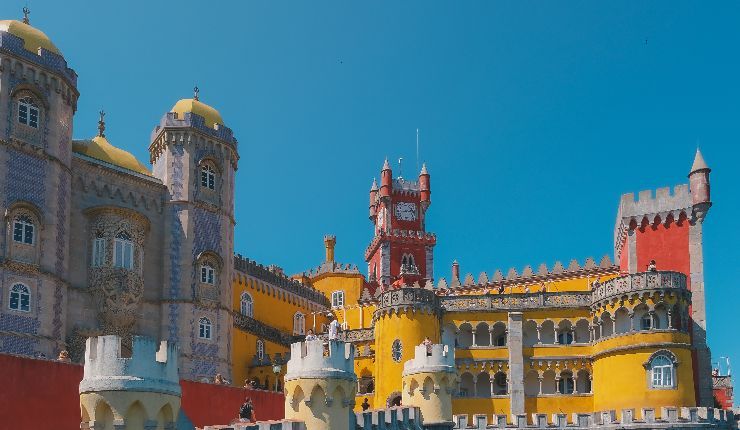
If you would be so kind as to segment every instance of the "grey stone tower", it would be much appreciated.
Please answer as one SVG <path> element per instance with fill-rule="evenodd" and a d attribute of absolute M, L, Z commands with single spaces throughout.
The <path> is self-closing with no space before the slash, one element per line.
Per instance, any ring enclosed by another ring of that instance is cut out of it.
<path fill-rule="evenodd" d="M 199 101 L 196 86 L 194 98 L 179 100 L 152 132 L 150 150 L 154 176 L 162 180 L 169 190 L 169 197 L 165 206 L 165 244 L 162 313 L 162 337 L 180 345 L 182 376 L 191 378 L 211 377 L 218 372 L 230 378 L 230 359 L 232 320 L 230 313 L 232 286 L 230 275 L 233 267 L 234 195 L 234 176 L 238 160 L 237 141 L 216 110 Z"/>
<path fill-rule="evenodd" d="M 45 34 L 29 25 L 28 10 L 23 21 L 0 21 L 0 117 L 3 123 L 0 129 L 0 214 L 4 215 L 0 236 L 0 330 L 0 351 L 29 355 L 42 353 L 50 356 L 63 348 L 66 326 L 66 299 L 69 282 L 69 240 L 72 148 L 71 143 L 73 118 L 78 98 L 77 75 L 67 64 L 61 53 Z"/>

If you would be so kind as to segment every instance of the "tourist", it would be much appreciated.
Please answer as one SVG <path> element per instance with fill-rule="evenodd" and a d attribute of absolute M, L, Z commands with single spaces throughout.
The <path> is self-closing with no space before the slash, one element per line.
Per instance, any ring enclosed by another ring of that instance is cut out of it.
<path fill-rule="evenodd" d="M 657 271 L 656 262 L 655 260 L 651 260 L 647 267 L 647 270 L 653 272 Z"/>
<path fill-rule="evenodd" d="M 328 330 L 328 338 L 330 341 L 334 340 L 338 340 L 339 328 L 340 330 L 340 325 L 336 317 L 331 316 L 332 321 L 330 322 Z"/>
<path fill-rule="evenodd" d="M 240 421 L 245 421 L 249 422 L 256 421 L 256 415 L 254 411 L 254 408 L 250 397 L 246 397 L 245 402 L 241 406 L 239 411 L 239 415 Z"/>
<path fill-rule="evenodd" d="M 309 329 L 306 335 L 305 340 L 308 341 L 314 341 L 318 339 L 316 335 L 314 333 L 312 329 Z"/>
<path fill-rule="evenodd" d="M 61 350 L 59 353 L 57 360 L 63 362 L 71 362 L 71 360 L 69 354 L 67 350 Z"/>
<path fill-rule="evenodd" d="M 433 344 L 429 337 L 427 336 L 422 343 L 422 345 L 426 347 L 426 352 L 427 356 L 431 356 L 432 354 L 432 344 Z"/>
<path fill-rule="evenodd" d="M 370 407 L 370 405 L 367 396 L 363 401 L 361 405 L 362 411 L 365 411 L 369 409 Z"/>
<path fill-rule="evenodd" d="M 223 385 L 227 385 L 228 383 L 226 379 L 219 373 L 218 372 L 215 376 L 214 380 L 214 384 Z"/>

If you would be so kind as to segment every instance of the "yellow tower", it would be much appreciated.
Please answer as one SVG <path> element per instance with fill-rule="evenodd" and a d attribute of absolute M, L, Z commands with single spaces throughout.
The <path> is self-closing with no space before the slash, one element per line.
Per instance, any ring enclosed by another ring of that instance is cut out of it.
<path fill-rule="evenodd" d="M 458 379 L 455 365 L 454 350 L 446 345 L 438 344 L 429 346 L 421 345 L 415 347 L 415 357 L 404 364 L 403 379 L 403 405 L 417 407 L 421 410 L 422 423 L 425 428 L 451 428 L 453 424 L 452 405 L 452 394 L 457 387 Z"/>
<path fill-rule="evenodd" d="M 80 429 L 113 429 L 124 428 L 128 430 L 160 429 L 174 429 L 180 406 L 181 393 L 178 372 L 178 350 L 176 346 L 163 341 L 159 345 L 152 339 L 135 336 L 130 350 L 126 347 L 122 348 L 122 338 L 115 336 L 101 336 L 87 339 L 86 344 L 84 375 L 79 387 L 82 421 Z"/>
<path fill-rule="evenodd" d="M 438 343 L 440 336 L 439 303 L 434 291 L 420 288 L 400 288 L 383 292 L 379 298 L 378 306 L 374 314 L 375 352 L 375 391 L 374 404 L 376 408 L 381 408 L 399 405 L 402 399 L 401 386 L 404 359 L 410 358 L 412 351 L 428 337 L 433 343 Z"/>
<path fill-rule="evenodd" d="M 352 428 L 353 409 L 357 383 L 357 379 L 354 372 L 354 348 L 352 344 L 336 341 L 329 341 L 327 350 L 322 341 L 309 341 L 291 344 L 291 358 L 288 362 L 285 378 L 285 418 L 304 422 L 308 430 L 331 430 Z"/>

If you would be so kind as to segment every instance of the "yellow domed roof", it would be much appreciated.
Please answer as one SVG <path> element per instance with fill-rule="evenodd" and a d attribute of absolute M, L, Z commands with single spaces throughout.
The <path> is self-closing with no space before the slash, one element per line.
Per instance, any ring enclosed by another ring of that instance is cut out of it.
<path fill-rule="evenodd" d="M 171 112 L 175 112 L 182 118 L 185 113 L 194 113 L 204 118 L 206 126 L 213 128 L 216 123 L 224 126 L 224 123 L 219 112 L 212 107 L 203 103 L 196 99 L 181 99 L 175 104 L 171 110 Z"/>
<path fill-rule="evenodd" d="M 4 31 L 23 39 L 25 49 L 38 54 L 39 47 L 55 53 L 61 55 L 61 53 L 46 34 L 39 30 L 23 22 L 14 20 L 0 20 L 0 31 Z"/>
<path fill-rule="evenodd" d="M 150 171 L 130 153 L 126 151 L 111 145 L 105 137 L 101 136 L 95 136 L 92 140 L 82 141 L 73 141 L 73 151 L 123 168 L 147 175 L 151 175 Z"/>

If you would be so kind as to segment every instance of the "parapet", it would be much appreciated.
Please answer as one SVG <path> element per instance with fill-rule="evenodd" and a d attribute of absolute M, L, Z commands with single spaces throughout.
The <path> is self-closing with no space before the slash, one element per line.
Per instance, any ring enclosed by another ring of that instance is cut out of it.
<path fill-rule="evenodd" d="M 415 354 L 414 358 L 407 361 L 404 364 L 403 376 L 426 372 L 439 372 L 456 373 L 454 351 L 448 345 L 440 344 L 433 344 L 429 348 L 425 345 L 419 345 L 415 347 Z"/>
<path fill-rule="evenodd" d="M 158 343 L 153 339 L 141 336 L 134 336 L 132 342 L 132 352 L 129 358 L 123 357 L 121 347 L 121 337 L 111 335 L 87 338 L 86 345 L 84 371 L 84 376 L 79 387 L 79 393 L 106 391 L 133 391 L 156 392 L 180 396 L 181 392 L 179 383 L 178 364 L 178 349 L 176 345 L 165 341 Z"/>
<path fill-rule="evenodd" d="M 355 413 L 356 419 L 356 430 L 395 430 L 399 429 L 410 430 L 422 430 L 422 425 L 421 414 L 418 408 L 414 407 L 402 406 L 404 407 L 394 407 L 381 410 L 377 410 Z"/>
<path fill-rule="evenodd" d="M 312 379 L 332 378 L 337 379 L 357 380 L 354 371 L 354 344 L 337 341 L 329 341 L 326 345 L 320 340 L 300 342 L 291 344 L 291 358 L 287 364 L 287 371 L 285 377 L 285 381 L 303 378 Z"/>
<path fill-rule="evenodd" d="M 635 409 L 622 409 L 621 420 L 616 419 L 616 410 L 601 411 L 592 413 L 572 413 L 571 422 L 567 423 L 568 415 L 563 413 L 553 414 L 548 423 L 548 415 L 535 413 L 531 415 L 533 425 L 527 424 L 527 417 L 523 414 L 510 416 L 511 424 L 507 424 L 507 415 L 493 415 L 493 422 L 489 424 L 487 415 L 483 414 L 473 415 L 473 421 L 469 421 L 469 415 L 454 415 L 454 429 L 476 429 L 480 430 L 498 428 L 516 429 L 563 428 L 575 430 L 622 429 L 651 429 L 655 430 L 668 429 L 737 429 L 737 423 L 732 412 L 719 409 L 703 407 L 661 407 L 660 412 L 660 417 L 656 417 L 656 410 L 652 408 L 642 408 L 642 420 L 635 419 Z"/>

